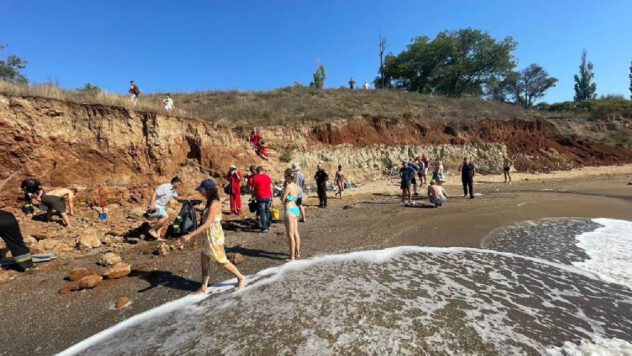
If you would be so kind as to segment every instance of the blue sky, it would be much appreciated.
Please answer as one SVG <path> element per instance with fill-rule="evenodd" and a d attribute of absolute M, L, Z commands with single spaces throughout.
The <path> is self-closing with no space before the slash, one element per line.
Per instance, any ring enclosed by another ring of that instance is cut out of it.
<path fill-rule="evenodd" d="M 398 53 L 417 35 L 434 37 L 440 31 L 470 27 L 487 31 L 497 39 L 510 35 L 520 44 L 514 53 L 519 59 L 519 69 L 536 62 L 559 80 L 557 87 L 550 90 L 544 101 L 573 100 L 573 75 L 577 72 L 581 50 L 586 47 L 589 60 L 594 63 L 598 94 L 620 93 L 629 96 L 628 76 L 632 52 L 630 21 L 632 14 L 632 0 L 525 1 L 521 0 L 415 1 L 308 1 L 304 0 L 284 1 L 117 1 L 53 1 L 3 0 L 0 15 L 0 43 L 9 47 L 2 52 L 17 54 L 29 62 L 25 73 L 32 82 L 56 81 L 64 88 L 80 87 L 89 82 L 113 92 L 126 92 L 129 80 L 134 78 L 144 92 L 220 89 L 264 90 L 293 84 L 295 80 L 308 85 L 318 58 L 327 70 L 326 88 L 344 85 L 352 75 L 358 83 L 374 79 L 378 69 L 377 41 L 379 32 L 388 40 L 388 51 Z"/>

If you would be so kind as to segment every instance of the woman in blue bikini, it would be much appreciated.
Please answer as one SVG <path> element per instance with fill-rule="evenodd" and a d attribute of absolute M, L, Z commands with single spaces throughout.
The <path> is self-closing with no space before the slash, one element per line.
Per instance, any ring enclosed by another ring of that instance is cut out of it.
<path fill-rule="evenodd" d="M 284 205 L 284 220 L 290 247 L 290 261 L 300 258 L 300 238 L 298 230 L 298 218 L 300 214 L 299 208 L 296 204 L 297 197 L 299 190 L 295 182 L 296 178 L 296 172 L 290 168 L 287 168 L 284 173 L 284 177 L 285 181 L 284 186 L 284 190 L 282 196 L 282 201 Z"/>

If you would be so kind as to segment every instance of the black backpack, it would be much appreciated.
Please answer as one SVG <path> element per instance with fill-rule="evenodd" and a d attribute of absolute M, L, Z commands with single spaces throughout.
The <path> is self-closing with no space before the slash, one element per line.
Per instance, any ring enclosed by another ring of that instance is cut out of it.
<path fill-rule="evenodd" d="M 178 237 L 196 229 L 198 226 L 197 214 L 195 210 L 195 206 L 201 203 L 201 200 L 185 200 L 181 209 L 178 215 L 175 219 L 172 225 L 170 225 L 167 234 L 168 237 Z"/>

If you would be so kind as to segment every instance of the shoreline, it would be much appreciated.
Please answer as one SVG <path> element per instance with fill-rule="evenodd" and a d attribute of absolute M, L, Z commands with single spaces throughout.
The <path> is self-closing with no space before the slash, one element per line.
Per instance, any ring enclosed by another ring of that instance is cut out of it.
<path fill-rule="evenodd" d="M 461 198 L 460 189 L 451 178 L 446 186 L 450 198 L 444 207 L 433 209 L 422 208 L 423 200 L 416 199 L 417 205 L 411 208 L 399 206 L 398 185 L 395 181 L 370 182 L 350 191 L 344 200 L 330 199 L 329 209 L 317 209 L 313 207 L 315 200 L 311 194 L 306 201 L 308 222 L 299 225 L 302 242 L 302 254 L 306 258 L 315 256 L 402 246 L 467 247 L 480 248 L 481 242 L 492 230 L 521 221 L 555 217 L 603 217 L 632 220 L 632 187 L 625 185 L 632 171 L 632 165 L 598 168 L 599 174 L 593 171 L 564 174 L 540 174 L 541 179 L 516 174 L 513 184 L 497 183 L 503 177 L 478 176 L 474 190 L 482 194 L 473 200 Z M 58 352 L 128 318 L 185 295 L 199 286 L 199 247 L 202 243 L 198 240 L 181 251 L 177 250 L 165 256 L 156 256 L 151 253 L 159 243 L 142 241 L 136 245 L 116 252 L 127 262 L 132 264 L 133 276 L 105 282 L 95 289 L 59 296 L 56 291 L 66 283 L 62 278 L 74 267 L 94 268 L 96 260 L 104 251 L 77 258 L 62 258 L 38 267 L 33 273 L 21 275 L 11 281 L 0 284 L 0 297 L 4 302 L 2 311 L 7 315 L 17 315 L 23 321 L 1 335 L 0 340 L 12 354 Z M 240 252 L 247 260 L 238 266 L 242 273 L 250 275 L 267 268 L 284 264 L 288 245 L 282 223 L 274 223 L 269 234 L 252 233 L 241 227 L 231 217 L 225 221 L 226 252 Z M 128 296 L 133 304 L 120 310 L 111 310 L 111 306 L 119 296 Z M 211 283 L 226 280 L 229 275 L 212 266 Z"/>

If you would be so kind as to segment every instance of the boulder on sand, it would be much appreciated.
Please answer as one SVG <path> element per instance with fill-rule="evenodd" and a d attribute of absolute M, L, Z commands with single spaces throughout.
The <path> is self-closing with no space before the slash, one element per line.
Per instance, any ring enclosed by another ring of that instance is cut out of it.
<path fill-rule="evenodd" d="M 244 256 L 242 254 L 238 253 L 227 253 L 226 255 L 228 259 L 232 264 L 237 265 L 243 263 L 245 260 Z"/>
<path fill-rule="evenodd" d="M 106 279 L 116 279 L 124 277 L 130 274 L 131 272 L 131 265 L 127 263 L 122 262 L 118 262 L 106 271 L 103 275 Z"/>
<path fill-rule="evenodd" d="M 122 258 L 116 254 L 111 252 L 108 252 L 103 255 L 98 259 L 97 264 L 104 266 L 111 266 L 119 262 L 122 262 Z"/>
<path fill-rule="evenodd" d="M 94 288 L 100 284 L 102 282 L 103 278 L 98 275 L 93 274 L 85 276 L 79 280 L 77 285 L 79 289 L 90 289 Z"/>
<path fill-rule="evenodd" d="M 77 243 L 77 247 L 80 249 L 91 249 L 99 247 L 102 245 L 100 238 L 97 235 L 96 230 L 86 230 L 84 234 L 78 238 Z"/>
<path fill-rule="evenodd" d="M 163 256 L 169 254 L 171 250 L 171 247 L 167 244 L 163 242 L 158 247 L 154 252 L 155 255 L 159 255 Z"/>
<path fill-rule="evenodd" d="M 67 279 L 71 281 L 77 281 L 86 276 L 94 274 L 94 273 L 90 271 L 86 268 L 74 268 L 66 277 Z"/>
<path fill-rule="evenodd" d="M 129 302 L 129 298 L 127 297 L 119 297 L 115 303 L 115 307 L 116 309 L 120 309 L 127 305 Z"/>

